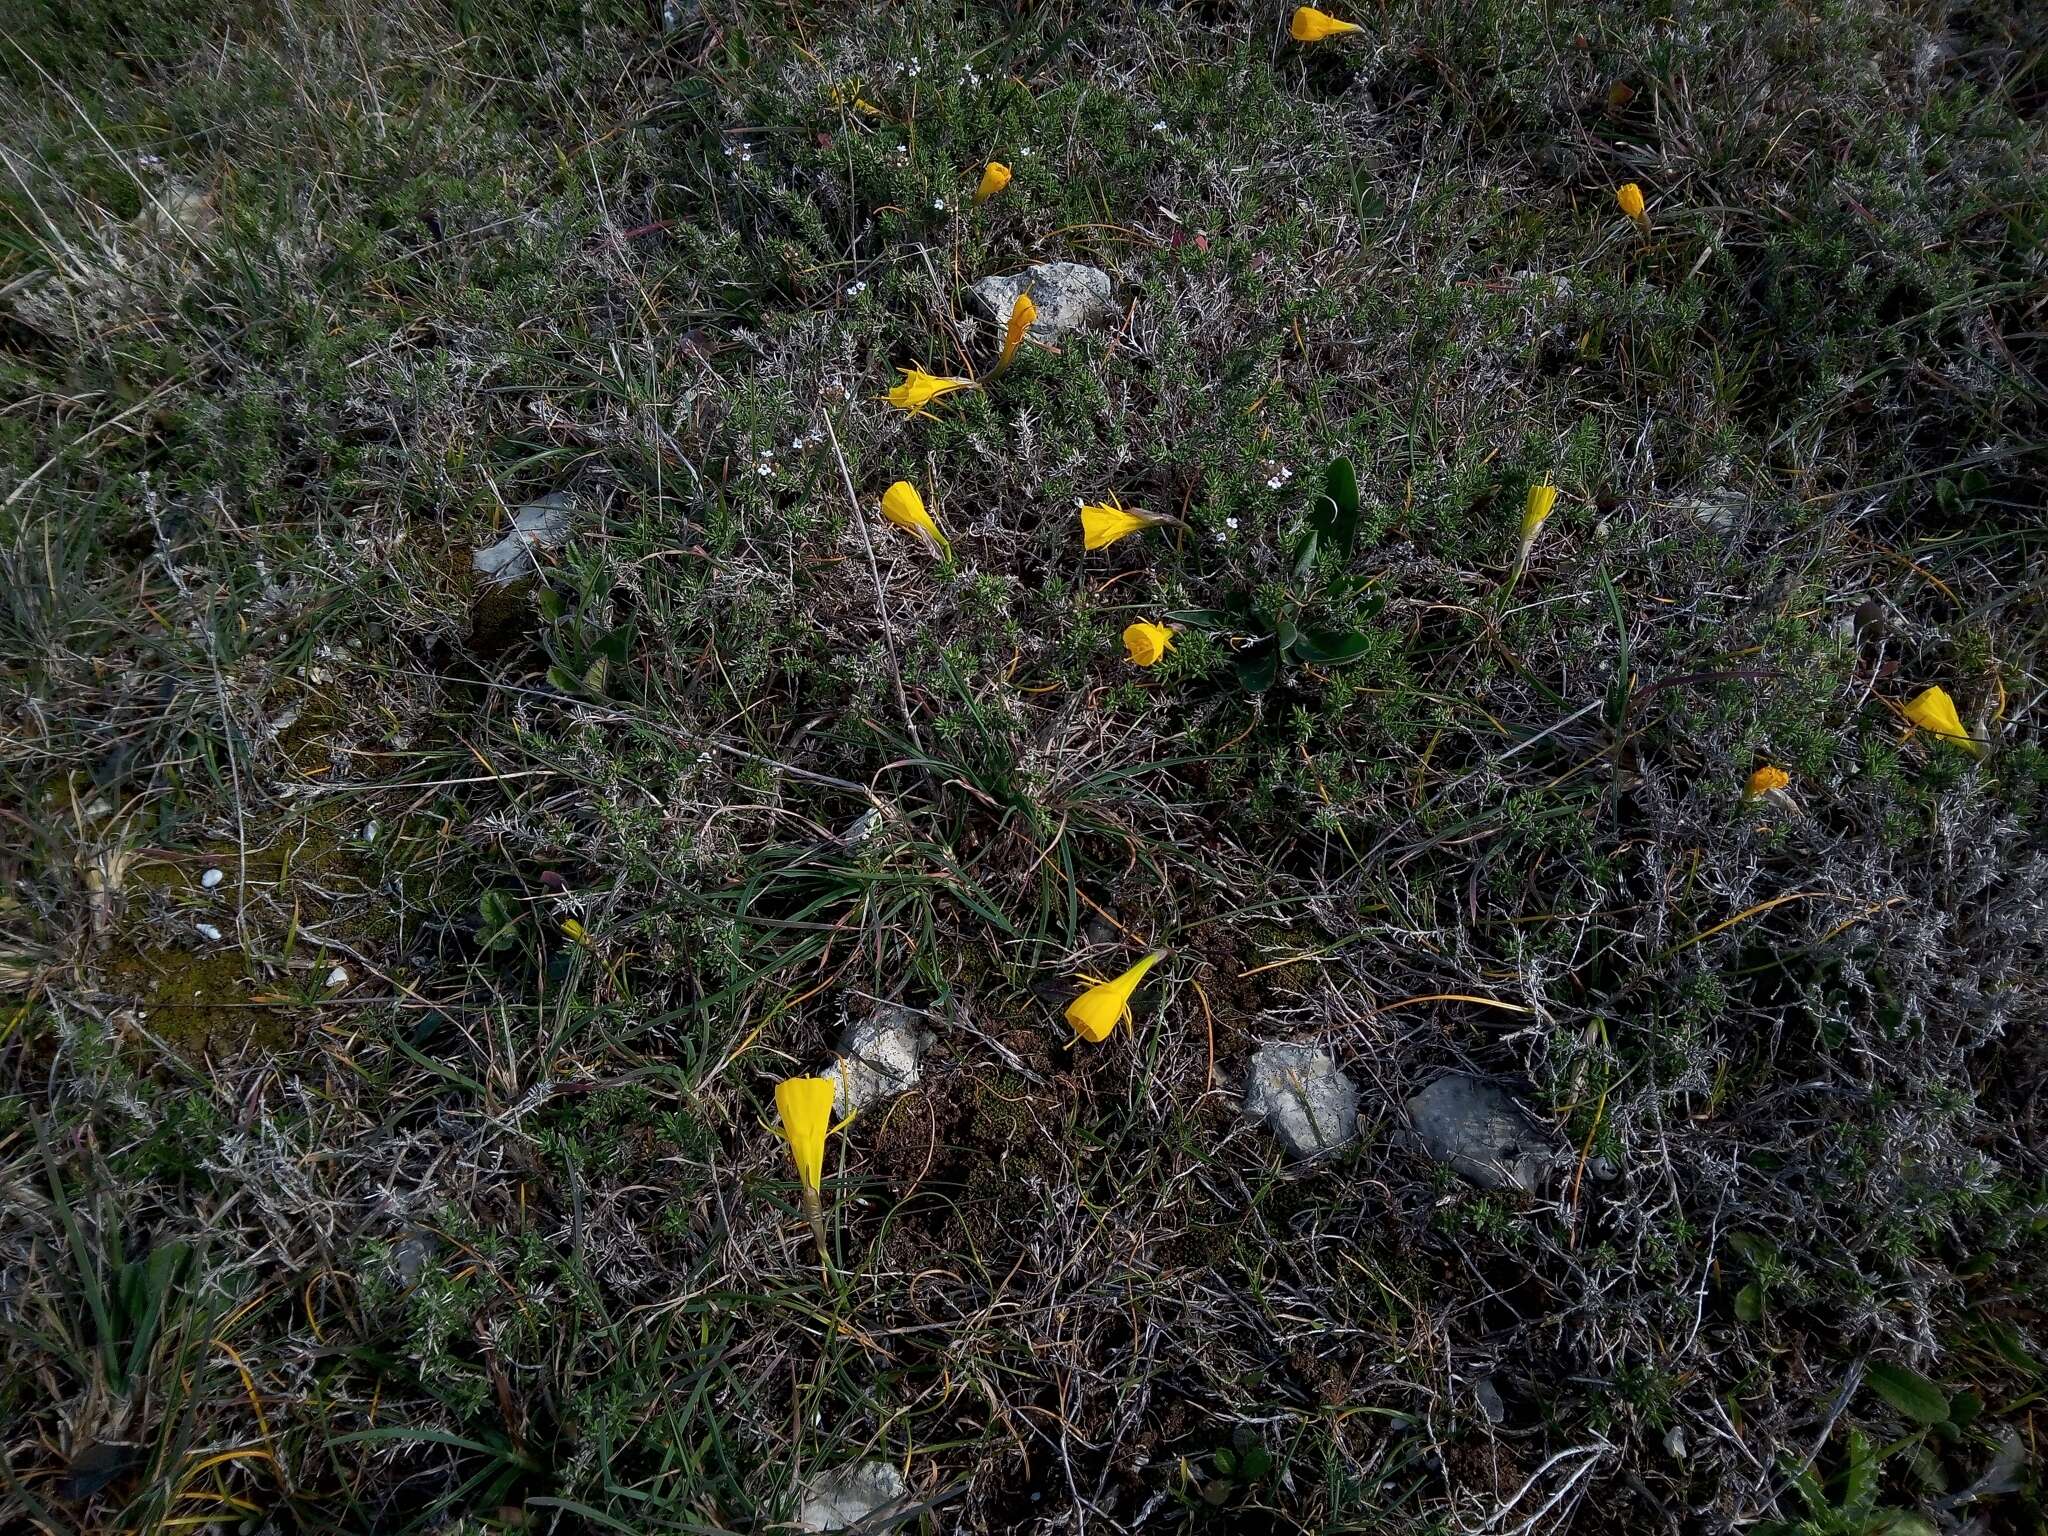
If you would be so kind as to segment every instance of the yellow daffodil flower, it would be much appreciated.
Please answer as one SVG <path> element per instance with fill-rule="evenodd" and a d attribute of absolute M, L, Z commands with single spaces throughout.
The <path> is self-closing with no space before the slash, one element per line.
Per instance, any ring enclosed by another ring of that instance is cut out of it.
<path fill-rule="evenodd" d="M 932 402 L 953 392 L 977 387 L 974 380 L 959 377 L 934 375 L 919 368 L 905 368 L 903 381 L 889 390 L 883 398 L 892 406 L 910 413 L 913 417 L 927 413 Z"/>
<path fill-rule="evenodd" d="M 1621 211 L 1645 234 L 1649 234 L 1650 226 L 1644 195 L 1638 184 L 1631 182 L 1618 187 L 1615 193 L 1616 201 Z"/>
<path fill-rule="evenodd" d="M 994 372 L 1000 376 L 1009 366 L 1025 334 L 1037 317 L 1037 307 L 1029 294 L 1020 293 L 1014 301 L 1007 323 L 1004 343 Z"/>
<path fill-rule="evenodd" d="M 1173 643 L 1173 630 L 1166 625 L 1142 621 L 1132 623 L 1123 630 L 1122 638 L 1129 662 L 1142 667 L 1151 667 L 1161 660 Z"/>
<path fill-rule="evenodd" d="M 881 511 L 887 521 L 918 536 L 935 552 L 950 556 L 950 544 L 926 509 L 917 490 L 908 481 L 898 481 L 885 490 L 880 503 Z"/>
<path fill-rule="evenodd" d="M 1143 977 L 1167 952 L 1162 950 L 1154 952 L 1112 980 L 1098 982 L 1075 998 L 1066 1008 L 1065 1017 L 1080 1036 L 1092 1043 L 1102 1042 L 1129 1013 L 1130 998 Z"/>
<path fill-rule="evenodd" d="M 1123 508 L 1113 496 L 1109 502 L 1102 504 L 1083 504 L 1079 510 L 1085 549 L 1092 551 L 1102 549 L 1124 537 L 1148 527 L 1177 522 L 1176 518 L 1163 514 Z"/>
<path fill-rule="evenodd" d="M 1559 493 L 1558 488 L 1546 482 L 1530 485 L 1526 496 L 1518 552 L 1502 590 L 1503 597 L 1514 589 L 1524 569 L 1539 531 L 1554 510 Z"/>
<path fill-rule="evenodd" d="M 1009 167 L 1001 162 L 989 161 L 980 178 L 974 198 L 977 204 L 983 203 L 1005 189 L 1012 179 L 1012 173 Z"/>
<path fill-rule="evenodd" d="M 1293 13 L 1290 25 L 1290 34 L 1297 42 L 1316 43 L 1338 35 L 1361 31 L 1358 25 L 1340 20 L 1311 6 L 1300 6 Z"/>
<path fill-rule="evenodd" d="M 1953 700 L 1942 687 L 1936 685 L 1926 689 L 1903 707 L 1902 713 L 1911 724 L 1981 755 L 1983 748 L 1963 727 Z"/>
<path fill-rule="evenodd" d="M 1743 797 L 1746 802 L 1785 790 L 1791 782 L 1790 775 L 1783 769 L 1771 764 L 1765 764 L 1755 769 L 1748 779 Z"/>
<path fill-rule="evenodd" d="M 789 1145 L 799 1179 L 805 1213 L 819 1251 L 821 1263 L 829 1263 L 829 1246 L 825 1232 L 820 1194 L 825 1146 L 829 1135 L 847 1122 L 834 1126 L 832 1116 L 837 1085 L 830 1077 L 799 1077 L 778 1081 L 775 1092 L 781 1135 Z"/>
<path fill-rule="evenodd" d="M 836 1085 L 832 1079 L 821 1077 L 800 1077 L 782 1080 L 776 1085 L 775 1096 L 783 1138 L 788 1142 L 802 1186 L 813 1194 L 821 1188 L 824 1150 L 831 1128 Z"/>
<path fill-rule="evenodd" d="M 1525 512 L 1521 524 L 1521 544 L 1525 554 L 1532 545 L 1542 525 L 1552 515 L 1559 493 L 1558 489 L 1546 481 L 1529 487 L 1525 501 Z"/>

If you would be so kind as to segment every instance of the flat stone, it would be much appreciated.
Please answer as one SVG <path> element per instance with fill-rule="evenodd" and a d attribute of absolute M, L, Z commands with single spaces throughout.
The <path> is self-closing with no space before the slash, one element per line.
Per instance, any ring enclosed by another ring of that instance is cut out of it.
<path fill-rule="evenodd" d="M 1275 1135 L 1294 1158 L 1310 1158 L 1344 1144 L 1356 1137 L 1359 1095 L 1355 1082 L 1339 1070 L 1328 1052 L 1317 1046 L 1269 1042 L 1252 1057 L 1242 1102 L 1246 1114 L 1263 1116 Z"/>
<path fill-rule="evenodd" d="M 1411 1132 L 1424 1151 L 1475 1184 L 1488 1188 L 1539 1192 L 1547 1174 L 1570 1156 L 1549 1126 L 1536 1119 L 1515 1096 L 1488 1080 L 1454 1072 L 1439 1078 L 1408 1100 L 1405 1107 Z"/>
<path fill-rule="evenodd" d="M 932 1040 L 914 1012 L 898 1007 L 884 1007 L 871 1017 L 851 1023 L 841 1041 L 836 1062 L 820 1074 L 836 1083 L 835 1112 L 841 1114 L 856 1112 L 913 1088 L 921 1079 L 921 1061 Z"/>
<path fill-rule="evenodd" d="M 498 541 L 473 551 L 473 569 L 493 584 L 506 587 L 534 570 L 533 550 L 556 550 L 566 541 L 577 505 L 573 493 L 557 490 L 523 506 L 514 513 L 511 529 Z"/>
<path fill-rule="evenodd" d="M 809 1533 L 845 1530 L 904 1503 L 909 1495 L 901 1474 L 893 1464 L 870 1460 L 826 1471 L 815 1476 L 805 1489 L 797 1517 L 798 1526 Z"/>
<path fill-rule="evenodd" d="M 1118 312 L 1110 275 L 1098 268 L 1071 262 L 1037 264 L 1016 275 L 984 277 L 971 285 L 970 294 L 998 325 L 1007 325 L 1012 307 L 1020 293 L 1029 293 L 1037 307 L 1037 316 L 1026 334 L 1029 339 L 1046 341 L 1116 319 Z"/>

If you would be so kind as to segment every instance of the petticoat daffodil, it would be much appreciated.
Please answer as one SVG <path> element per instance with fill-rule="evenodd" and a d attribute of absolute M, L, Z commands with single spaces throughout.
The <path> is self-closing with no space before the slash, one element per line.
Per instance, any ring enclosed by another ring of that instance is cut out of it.
<path fill-rule="evenodd" d="M 1106 504 L 1082 504 L 1079 515 L 1086 549 L 1092 551 L 1102 549 L 1131 534 L 1153 526 L 1178 523 L 1178 519 L 1168 515 L 1124 508 L 1113 495 Z"/>
<path fill-rule="evenodd" d="M 1769 764 L 1765 764 L 1755 769 L 1748 779 L 1743 797 L 1745 801 L 1751 801 L 1786 790 L 1791 782 L 1790 775 L 1782 768 Z"/>
<path fill-rule="evenodd" d="M 1984 748 L 1963 728 L 1953 699 L 1941 686 L 1935 685 L 1926 689 L 1903 707 L 1902 713 L 1910 724 L 1964 748 L 1980 756 Z"/>
<path fill-rule="evenodd" d="M 1020 293 L 1014 301 L 1007 321 L 1005 339 L 993 374 L 1000 375 L 1009 367 L 1027 331 L 1038 317 L 1037 307 L 1029 294 Z"/>
<path fill-rule="evenodd" d="M 1314 7 L 1300 6 L 1293 13 L 1290 25 L 1290 34 L 1297 42 L 1312 43 L 1324 41 L 1331 37 L 1361 31 L 1359 25 L 1340 20 Z"/>
<path fill-rule="evenodd" d="M 926 509 L 917 490 L 908 481 L 897 481 L 884 492 L 880 504 L 882 513 L 887 521 L 918 536 L 935 552 L 950 556 L 950 544 Z"/>
<path fill-rule="evenodd" d="M 1615 193 L 1616 202 L 1621 211 L 1636 225 L 1640 232 L 1647 236 L 1651 228 L 1644 195 L 1638 184 L 1631 182 L 1618 187 Z"/>
<path fill-rule="evenodd" d="M 1129 1013 L 1130 998 L 1144 976 L 1167 952 L 1161 949 L 1152 953 L 1112 980 L 1097 982 L 1073 1000 L 1065 1011 L 1065 1017 L 1080 1037 L 1094 1043 L 1102 1042 Z"/>
<path fill-rule="evenodd" d="M 983 203 L 1005 189 L 1012 179 L 1012 172 L 1008 166 L 1000 162 L 989 161 L 980 178 L 974 197 L 976 204 Z"/>
<path fill-rule="evenodd" d="M 804 1210 L 819 1251 L 821 1263 L 829 1263 L 829 1247 L 825 1232 L 820 1195 L 825 1147 L 829 1135 L 847 1123 L 833 1124 L 832 1115 L 837 1085 L 830 1077 L 800 1077 L 782 1080 L 776 1084 L 775 1097 L 780 1123 L 779 1134 L 788 1143 L 800 1182 Z"/>
<path fill-rule="evenodd" d="M 913 418 L 928 413 L 930 405 L 938 399 L 953 392 L 977 387 L 974 380 L 960 377 L 935 375 L 920 368 L 905 368 L 903 381 L 889 390 L 883 397 L 889 405 L 909 413 Z"/>
<path fill-rule="evenodd" d="M 1123 630 L 1122 639 L 1129 661 L 1137 666 L 1149 668 L 1160 661 L 1173 644 L 1173 630 L 1166 625 L 1142 621 L 1132 623 Z"/>

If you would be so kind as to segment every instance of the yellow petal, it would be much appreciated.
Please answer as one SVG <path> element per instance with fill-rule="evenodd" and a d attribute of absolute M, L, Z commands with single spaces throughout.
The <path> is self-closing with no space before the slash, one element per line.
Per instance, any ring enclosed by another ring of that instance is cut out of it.
<path fill-rule="evenodd" d="M 881 499 L 881 510 L 886 520 L 917 535 L 933 548 L 950 554 L 950 544 L 926 509 L 917 490 L 908 481 L 897 481 L 886 490 Z"/>
<path fill-rule="evenodd" d="M 1113 502 L 1106 504 L 1085 504 L 1079 509 L 1085 547 L 1088 551 L 1099 550 L 1130 534 L 1149 527 L 1178 521 L 1170 516 L 1123 507 Z"/>
<path fill-rule="evenodd" d="M 1294 11 L 1290 25 L 1290 33 L 1296 41 L 1307 43 L 1319 42 L 1334 36 L 1362 30 L 1355 24 L 1343 21 L 1313 7 L 1301 6 Z"/>
<path fill-rule="evenodd" d="M 1173 631 L 1166 625 L 1142 621 L 1132 623 L 1123 630 L 1122 637 L 1129 662 L 1142 667 L 1149 667 L 1156 664 L 1173 644 Z"/>
<path fill-rule="evenodd" d="M 1167 953 L 1163 950 L 1154 952 L 1112 980 L 1095 984 L 1074 999 L 1067 1007 L 1065 1017 L 1080 1036 L 1094 1043 L 1104 1041 L 1127 1012 L 1131 996 L 1142 978 Z"/>
<path fill-rule="evenodd" d="M 991 161 L 985 166 L 975 194 L 975 203 L 982 203 L 1005 189 L 1012 179 L 1012 173 L 1009 167 L 1001 162 Z"/>
<path fill-rule="evenodd" d="M 832 1114 L 836 1085 L 830 1078 L 803 1077 L 783 1080 L 776 1085 L 775 1097 L 783 1135 L 789 1144 L 800 1180 L 806 1188 L 815 1191 L 821 1187 L 825 1141 L 832 1127 Z"/>
<path fill-rule="evenodd" d="M 934 400 L 952 392 L 976 387 L 974 380 L 959 377 L 934 375 L 915 367 L 904 370 L 903 381 L 888 391 L 884 398 L 892 406 L 915 415 L 923 413 Z"/>
<path fill-rule="evenodd" d="M 1631 182 L 1617 188 L 1615 195 L 1618 206 L 1626 216 L 1640 225 L 1646 223 L 1646 204 L 1644 195 L 1638 184 Z"/>
<path fill-rule="evenodd" d="M 1902 713 L 1911 724 L 1966 748 L 1974 753 L 1981 754 L 1982 746 L 1972 738 L 1962 725 L 1953 699 L 1942 687 L 1936 685 L 1928 688 L 1903 707 Z"/>
<path fill-rule="evenodd" d="M 1038 313 L 1035 303 L 1028 293 L 1020 293 L 1014 302 L 1007 322 L 1005 339 L 995 370 L 1000 375 L 1010 364 L 1027 330 L 1036 319 Z"/>
<path fill-rule="evenodd" d="M 1559 493 L 1556 487 L 1545 482 L 1530 487 L 1526 495 L 1525 512 L 1521 525 L 1521 539 L 1525 551 L 1554 509 Z"/>
<path fill-rule="evenodd" d="M 1786 789 L 1790 783 L 1790 775 L 1784 770 L 1774 765 L 1766 764 L 1759 767 L 1749 776 L 1744 795 L 1744 800 L 1751 800 Z"/>

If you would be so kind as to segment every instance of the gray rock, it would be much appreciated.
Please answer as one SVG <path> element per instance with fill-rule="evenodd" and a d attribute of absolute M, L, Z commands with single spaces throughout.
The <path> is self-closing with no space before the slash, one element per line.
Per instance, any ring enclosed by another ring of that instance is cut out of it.
<path fill-rule="evenodd" d="M 1242 1102 L 1246 1113 L 1264 1117 L 1274 1134 L 1295 1158 L 1310 1158 L 1352 1140 L 1357 1134 L 1358 1092 L 1355 1082 L 1338 1070 L 1329 1053 L 1316 1046 L 1270 1042 L 1253 1055 Z"/>
<path fill-rule="evenodd" d="M 1431 1156 L 1482 1187 L 1538 1193 L 1547 1174 L 1570 1156 L 1549 1126 L 1538 1121 L 1512 1094 L 1485 1079 L 1454 1073 L 1439 1078 L 1405 1103 L 1409 1126 L 1419 1144 Z"/>
<path fill-rule="evenodd" d="M 1474 1383 L 1474 1396 L 1482 1412 L 1490 1423 L 1497 1425 L 1503 1423 L 1507 1416 L 1505 1403 L 1493 1379 L 1489 1376 L 1481 1376 Z"/>
<path fill-rule="evenodd" d="M 1026 334 L 1028 339 L 1046 341 L 1115 319 L 1118 314 L 1110 275 L 1098 268 L 1070 262 L 1037 264 L 1016 275 L 984 277 L 971 285 L 970 294 L 999 326 L 1007 325 L 1012 306 L 1020 293 L 1029 292 L 1039 313 Z"/>
<path fill-rule="evenodd" d="M 931 1043 L 931 1036 L 920 1027 L 917 1015 L 900 1007 L 885 1007 L 871 1017 L 850 1024 L 842 1040 L 837 1062 L 820 1074 L 836 1083 L 835 1112 L 844 1115 L 906 1091 L 920 1081 L 922 1058 Z"/>
<path fill-rule="evenodd" d="M 899 1470 L 889 1462 L 867 1461 L 821 1472 L 806 1486 L 796 1519 L 800 1529 L 811 1532 L 847 1530 L 883 1512 L 890 1512 L 907 1500 L 907 1489 Z"/>
<path fill-rule="evenodd" d="M 473 551 L 473 568 L 485 579 L 498 586 L 509 585 L 535 569 L 532 551 L 557 549 L 567 540 L 577 503 L 572 492 L 555 491 L 525 505 L 514 514 L 511 530 L 495 543 Z"/>

